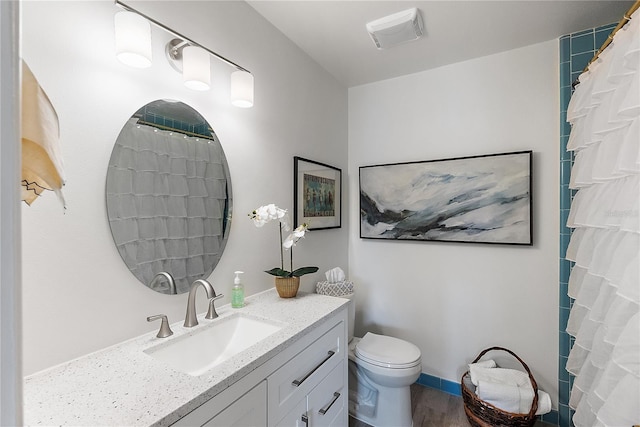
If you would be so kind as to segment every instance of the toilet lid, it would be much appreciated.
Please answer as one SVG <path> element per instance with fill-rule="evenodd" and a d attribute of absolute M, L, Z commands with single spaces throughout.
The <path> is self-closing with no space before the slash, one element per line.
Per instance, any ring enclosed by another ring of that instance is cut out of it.
<path fill-rule="evenodd" d="M 420 363 L 421 353 L 419 348 L 413 344 L 397 338 L 375 334 L 368 332 L 357 344 L 355 350 L 356 357 L 378 366 L 393 368 L 402 368 L 413 367 Z"/>

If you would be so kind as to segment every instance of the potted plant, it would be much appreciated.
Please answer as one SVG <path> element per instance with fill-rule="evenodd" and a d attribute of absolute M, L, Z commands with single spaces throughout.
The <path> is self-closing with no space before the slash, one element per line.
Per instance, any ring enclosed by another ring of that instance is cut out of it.
<path fill-rule="evenodd" d="M 273 220 L 279 220 L 280 253 L 281 263 L 280 267 L 275 267 L 264 272 L 275 276 L 276 289 L 281 298 L 287 298 L 295 297 L 299 287 L 300 277 L 306 274 L 313 273 L 318 271 L 318 267 L 310 266 L 293 269 L 293 248 L 300 239 L 304 237 L 308 230 L 308 225 L 304 223 L 300 225 L 292 231 L 290 226 L 287 211 L 278 207 L 273 204 L 268 204 L 260 207 L 252 211 L 248 216 L 253 220 L 255 227 L 261 227 Z M 290 250 L 290 270 L 284 270 L 284 250 Z M 283 230 L 292 232 L 287 237 L 283 239 Z"/>

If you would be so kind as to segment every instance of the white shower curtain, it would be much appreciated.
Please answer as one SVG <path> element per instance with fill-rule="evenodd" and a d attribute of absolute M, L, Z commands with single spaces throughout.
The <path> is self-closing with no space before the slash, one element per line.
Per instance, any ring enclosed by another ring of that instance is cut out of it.
<path fill-rule="evenodd" d="M 573 421 L 576 426 L 629 426 L 640 423 L 640 152 L 640 12 L 636 11 L 626 25 L 616 33 L 611 44 L 581 77 L 568 107 L 567 120 L 573 125 L 567 148 L 576 155 L 571 175 L 570 188 L 576 190 L 567 225 L 574 229 L 565 258 L 575 262 L 569 281 L 569 295 L 574 299 L 566 331 L 575 339 L 565 368 L 575 376 L 569 404 L 575 411 Z"/>

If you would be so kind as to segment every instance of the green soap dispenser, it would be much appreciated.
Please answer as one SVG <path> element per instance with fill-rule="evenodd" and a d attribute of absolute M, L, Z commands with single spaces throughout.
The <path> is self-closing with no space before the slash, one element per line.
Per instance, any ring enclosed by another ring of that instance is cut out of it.
<path fill-rule="evenodd" d="M 235 274 L 234 285 L 232 289 L 231 304 L 232 308 L 240 308 L 244 306 L 244 288 L 239 275 L 244 273 L 242 271 L 235 271 L 234 274 Z"/>

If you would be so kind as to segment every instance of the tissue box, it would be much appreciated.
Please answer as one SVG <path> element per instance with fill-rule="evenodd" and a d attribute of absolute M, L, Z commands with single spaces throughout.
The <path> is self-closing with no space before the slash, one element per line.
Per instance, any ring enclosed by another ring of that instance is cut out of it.
<path fill-rule="evenodd" d="M 346 281 L 340 281 L 333 283 L 326 281 L 317 282 L 316 287 L 316 293 L 324 295 L 339 297 L 344 296 L 350 294 L 354 292 L 353 285 L 352 281 L 344 280 Z"/>

